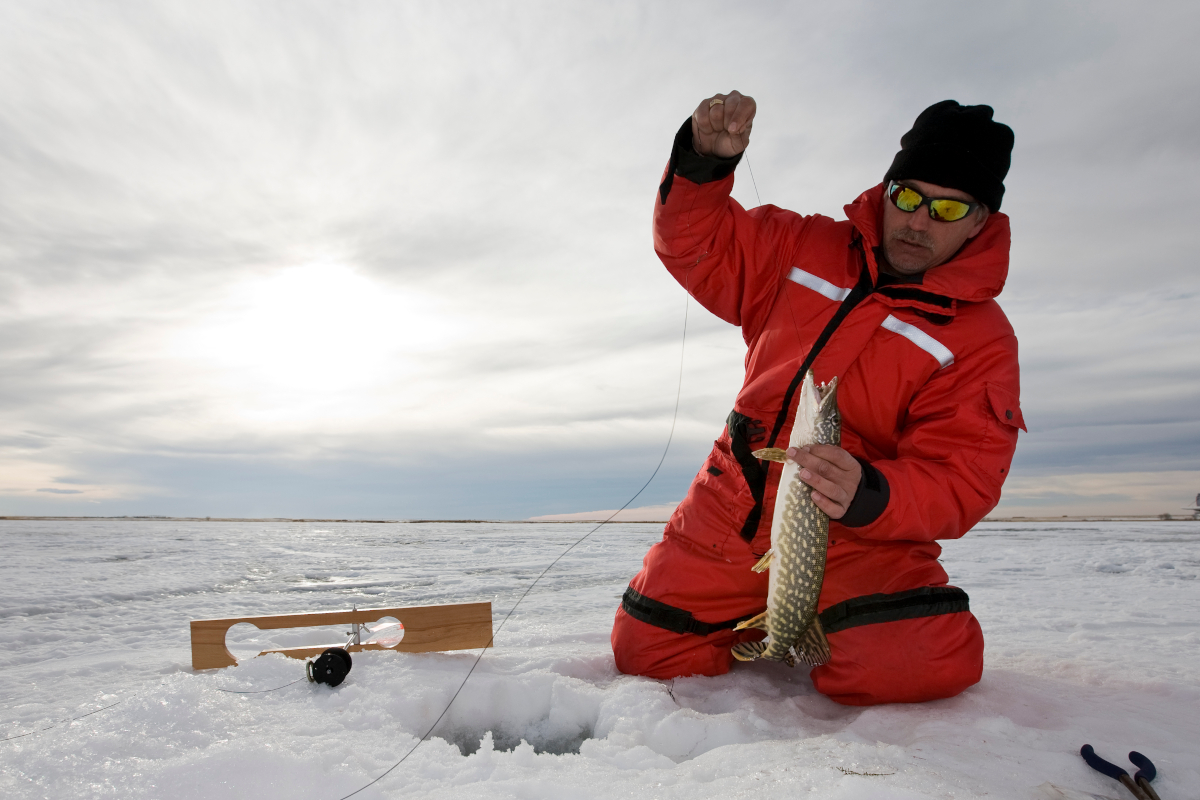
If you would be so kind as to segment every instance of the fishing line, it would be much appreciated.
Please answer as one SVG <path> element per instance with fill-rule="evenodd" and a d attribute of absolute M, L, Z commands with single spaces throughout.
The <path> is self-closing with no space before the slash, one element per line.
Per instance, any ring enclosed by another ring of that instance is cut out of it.
<path fill-rule="evenodd" d="M 793 331 L 796 336 L 797 343 L 803 351 L 804 344 L 800 336 L 800 326 L 788 292 L 783 293 L 788 305 L 788 310 L 793 323 Z M 763 205 L 756 182 L 747 151 L 743 151 L 743 158 L 749 171 L 759 207 Z M 771 243 L 770 247 L 771 259 L 775 262 L 777 269 L 780 261 L 778 251 L 775 245 Z"/>
<path fill-rule="evenodd" d="M 14 736 L 6 737 L 0 741 L 8 741 L 21 738 L 43 732 L 64 724 L 71 722 L 102 712 L 120 704 L 124 700 L 119 700 L 112 704 L 81 715 L 57 722 L 45 728 Z"/>
<path fill-rule="evenodd" d="M 441 713 L 420 739 L 394 764 L 373 780 L 339 799 L 344 800 L 358 794 L 381 780 L 401 765 L 423 743 L 427 740 L 448 712 L 496 637 L 520 604 L 547 573 L 571 551 L 624 510 L 647 488 L 659 471 L 670 448 L 677 421 L 680 402 L 686 345 L 688 314 L 690 303 L 690 292 L 685 284 L 685 308 L 676 399 L 669 435 L 660 459 L 650 476 L 638 491 L 617 510 L 569 546 L 538 575 L 513 605 L 494 632 L 487 645 L 481 649 L 459 686 Z"/>
<path fill-rule="evenodd" d="M 307 675 L 298 679 L 283 685 L 269 689 L 257 690 L 230 690 L 217 687 L 212 687 L 217 691 L 228 693 L 243 694 L 247 694 L 266 693 L 276 691 L 302 681 L 307 680 Z"/>
<path fill-rule="evenodd" d="M 743 150 L 743 158 L 749 170 L 759 207 L 762 203 L 754 176 L 752 167 L 749 160 L 748 153 Z"/>
<path fill-rule="evenodd" d="M 803 342 L 800 336 L 800 326 L 793 305 L 787 292 L 783 293 L 788 305 L 788 310 L 793 322 L 793 332 L 795 333 L 798 345 L 803 349 Z M 748 168 L 759 207 L 763 205 L 756 181 L 747 151 L 743 150 L 743 160 Z M 780 261 L 777 247 L 773 244 L 769 244 L 771 259 L 778 267 Z"/>
<path fill-rule="evenodd" d="M 122 703 L 125 699 L 121 699 L 107 706 L 81 715 L 63 720 L 41 729 L 18 735 L 1 738 L 0 742 L 22 738 L 50 730 L 61 725 L 93 715 L 112 708 Z M 306 676 L 283 685 L 269 689 L 257 690 L 230 690 L 217 687 L 212 687 L 215 691 L 238 694 L 248 694 L 267 693 L 279 690 L 308 679 Z"/>

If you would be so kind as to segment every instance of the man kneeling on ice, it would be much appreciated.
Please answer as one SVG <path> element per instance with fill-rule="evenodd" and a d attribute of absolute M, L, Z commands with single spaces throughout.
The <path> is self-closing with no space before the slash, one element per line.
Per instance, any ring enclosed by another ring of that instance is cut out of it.
<path fill-rule="evenodd" d="M 737 624 L 758 625 L 774 583 L 766 566 L 780 477 L 786 466 L 811 488 L 811 503 L 828 517 L 828 543 L 814 620 L 795 651 L 817 665 L 811 673 L 815 688 L 838 702 L 853 705 L 923 701 L 955 695 L 980 680 L 984 642 L 963 590 L 949 586 L 936 540 L 961 537 L 997 504 L 1023 422 L 1019 402 L 1018 341 L 996 298 L 1007 276 L 1010 236 L 1008 217 L 999 213 L 1013 142 L 1012 130 L 992 119 L 992 108 L 942 101 L 921 112 L 880 184 L 845 207 L 847 221 L 800 215 L 768 205 L 747 211 L 730 197 L 735 167 L 749 141 L 756 102 L 738 92 L 706 98 L 679 131 L 654 206 L 654 240 L 657 253 L 672 275 L 706 308 L 741 329 L 748 347 L 745 381 L 720 438 L 624 596 L 611 636 L 617 666 L 623 672 L 659 678 L 724 674 L 738 658 L 781 657 L 791 643 L 764 650 L 762 630 Z M 811 370 L 817 386 L 834 383 L 841 417 L 841 443 L 788 448 L 805 376 Z"/>

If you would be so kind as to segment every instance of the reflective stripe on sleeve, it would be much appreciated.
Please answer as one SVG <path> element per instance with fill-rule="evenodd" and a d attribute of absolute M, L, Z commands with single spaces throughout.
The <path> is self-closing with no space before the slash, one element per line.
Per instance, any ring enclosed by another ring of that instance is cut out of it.
<path fill-rule="evenodd" d="M 935 358 L 942 369 L 954 363 L 954 357 L 951 351 L 927 333 L 912 325 L 901 321 L 892 315 L 888 316 L 881 324 L 882 327 L 904 337 Z"/>
<path fill-rule="evenodd" d="M 842 302 L 851 292 L 851 288 L 843 288 L 802 270 L 797 267 L 793 267 L 788 276 L 789 280 L 811 289 L 836 302 Z"/>

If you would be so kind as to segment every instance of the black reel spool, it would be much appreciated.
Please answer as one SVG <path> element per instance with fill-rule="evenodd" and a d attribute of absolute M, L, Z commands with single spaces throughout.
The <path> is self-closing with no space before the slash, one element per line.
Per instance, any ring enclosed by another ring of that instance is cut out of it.
<path fill-rule="evenodd" d="M 340 647 L 332 647 L 327 649 L 314 661 L 307 662 L 306 667 L 309 681 L 326 684 L 331 687 L 335 687 L 342 683 L 352 667 L 352 660 L 348 651 Z"/>

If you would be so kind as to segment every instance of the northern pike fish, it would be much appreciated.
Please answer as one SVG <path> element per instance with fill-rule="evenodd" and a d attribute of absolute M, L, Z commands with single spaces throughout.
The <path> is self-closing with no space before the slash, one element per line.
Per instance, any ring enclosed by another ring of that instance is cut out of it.
<path fill-rule="evenodd" d="M 822 585 L 827 553 L 829 517 L 811 501 L 811 488 L 799 478 L 800 467 L 786 458 L 786 449 L 767 448 L 752 452 L 755 458 L 783 463 L 771 527 L 771 548 L 752 569 L 758 573 L 769 569 L 769 584 L 766 611 L 739 624 L 735 629 L 758 628 L 767 632 L 769 639 L 759 642 L 744 642 L 733 646 L 733 655 L 740 660 L 749 661 L 761 658 L 795 664 L 796 657 L 812 667 L 824 663 L 830 658 L 829 645 L 817 616 L 817 605 Z M 797 448 L 815 444 L 840 445 L 841 431 L 836 395 L 837 377 L 824 386 L 816 386 L 811 369 L 803 381 L 789 445 Z"/>

